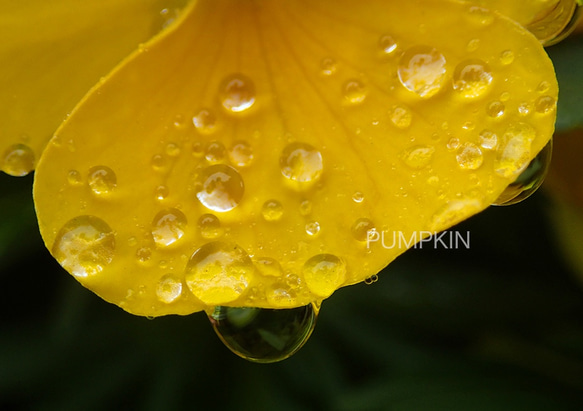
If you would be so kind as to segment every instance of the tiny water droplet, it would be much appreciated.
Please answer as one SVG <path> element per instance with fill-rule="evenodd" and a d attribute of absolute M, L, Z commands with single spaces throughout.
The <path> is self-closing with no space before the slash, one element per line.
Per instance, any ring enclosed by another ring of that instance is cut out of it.
<path fill-rule="evenodd" d="M 220 237 L 224 234 L 224 230 L 221 225 L 220 221 L 215 215 L 211 214 L 204 214 L 199 217 L 198 224 L 199 229 L 202 237 L 208 239 L 215 239 Z"/>
<path fill-rule="evenodd" d="M 389 35 L 382 35 L 379 40 L 379 41 L 378 45 L 381 52 L 385 55 L 391 55 L 397 48 L 397 44 L 393 37 Z"/>
<path fill-rule="evenodd" d="M 535 109 L 537 113 L 544 114 L 550 113 L 556 109 L 556 99 L 550 96 L 545 95 L 540 97 L 535 101 Z"/>
<path fill-rule="evenodd" d="M 550 83 L 546 81 L 543 81 L 538 85 L 537 90 L 540 94 L 545 93 L 550 89 Z"/>
<path fill-rule="evenodd" d="M 82 182 L 82 177 L 80 172 L 76 170 L 70 170 L 67 175 L 67 180 L 70 185 L 80 185 Z"/>
<path fill-rule="evenodd" d="M 308 222 L 305 226 L 306 233 L 311 236 L 314 236 L 318 234 L 320 230 L 320 224 L 316 221 L 310 221 L 312 222 Z"/>
<path fill-rule="evenodd" d="M 462 62 L 457 65 L 453 74 L 453 88 L 463 97 L 472 99 L 483 95 L 489 88 L 493 79 L 491 71 L 488 65 L 480 59 L 471 59 Z"/>
<path fill-rule="evenodd" d="M 88 184 L 91 189 L 94 193 L 98 195 L 109 194 L 116 188 L 117 184 L 117 177 L 115 173 L 111 168 L 104 166 L 96 166 L 89 169 L 88 178 Z"/>
<path fill-rule="evenodd" d="M 505 110 L 505 105 L 500 101 L 494 101 L 489 103 L 487 107 L 486 112 L 490 117 L 495 118 L 501 117 L 504 114 Z"/>
<path fill-rule="evenodd" d="M 238 73 L 227 76 L 224 80 L 223 80 L 219 88 L 219 96 L 222 106 L 228 111 L 232 113 L 239 113 L 244 112 L 251 108 L 255 102 L 256 95 L 255 90 L 255 86 L 252 80 L 245 75 Z"/>
<path fill-rule="evenodd" d="M 263 204 L 262 208 L 262 212 L 263 218 L 267 221 L 276 221 L 280 220 L 283 214 L 283 206 L 279 201 L 275 200 L 268 200 Z"/>
<path fill-rule="evenodd" d="M 503 65 L 509 65 L 513 63 L 514 59 L 514 52 L 510 50 L 504 50 L 500 55 L 500 63 Z"/>
<path fill-rule="evenodd" d="M 531 104 L 527 102 L 525 102 L 518 105 L 518 113 L 523 116 L 529 115 L 532 109 Z"/>
<path fill-rule="evenodd" d="M 415 146 L 405 150 L 402 154 L 402 158 L 406 165 L 413 169 L 420 169 L 426 167 L 432 160 L 435 148 L 431 146 Z"/>
<path fill-rule="evenodd" d="M 203 108 L 198 111 L 192 118 L 193 123 L 197 131 L 202 134 L 207 135 L 212 133 L 216 130 L 217 126 L 217 119 L 213 112 L 209 109 Z"/>
<path fill-rule="evenodd" d="M 408 128 L 411 124 L 412 120 L 412 114 L 411 110 L 407 107 L 403 105 L 399 104 L 392 107 L 392 108 L 389 114 L 391 121 L 397 128 L 404 129 Z"/>
<path fill-rule="evenodd" d="M 211 210 L 219 212 L 226 212 L 231 210 L 237 206 L 242 199 L 245 190 L 243 180 L 239 173 L 232 167 L 222 164 L 218 164 L 207 167 L 199 174 L 197 180 L 197 188 L 196 195 L 201 204 Z"/>
<path fill-rule="evenodd" d="M 140 247 L 136 252 L 136 258 L 139 263 L 144 263 L 148 262 L 151 258 L 152 254 L 152 250 L 148 247 Z"/>
<path fill-rule="evenodd" d="M 161 154 L 155 154 L 152 158 L 151 160 L 151 164 L 154 170 L 160 172 L 165 171 L 168 165 L 168 159 L 164 156 Z"/>
<path fill-rule="evenodd" d="M 238 141 L 233 144 L 228 152 L 231 163 L 237 166 L 242 167 L 248 166 L 252 163 L 254 156 L 251 146 L 247 143 L 243 141 Z"/>
<path fill-rule="evenodd" d="M 547 173 L 550 164 L 552 153 L 552 139 L 528 165 L 515 181 L 509 185 L 493 204 L 499 206 L 512 205 L 520 202 L 531 196 L 542 184 Z"/>
<path fill-rule="evenodd" d="M 58 233 L 52 248 L 52 254 L 61 266 L 76 277 L 88 277 L 102 272 L 106 266 L 110 264 L 114 256 L 115 248 L 115 236 L 111 228 L 100 218 L 88 215 L 84 215 L 69 220 Z"/>
<path fill-rule="evenodd" d="M 187 263 L 185 274 L 186 283 L 191 292 L 200 300 L 207 305 L 218 305 L 228 303 L 237 299 L 247 288 L 254 275 L 254 266 L 247 252 L 236 244 L 218 241 L 205 244 L 194 252 Z"/>
<path fill-rule="evenodd" d="M 344 283 L 346 275 L 346 267 L 344 262 L 336 256 L 331 254 L 320 254 L 312 257 L 305 262 L 302 271 L 303 276 L 307 286 L 313 294 L 320 296 L 324 298 L 330 295 L 340 286 Z"/>
<path fill-rule="evenodd" d="M 480 44 L 480 39 L 471 39 L 466 46 L 466 51 L 469 52 L 473 52 L 477 50 L 479 48 Z"/>
<path fill-rule="evenodd" d="M 171 157 L 175 157 L 179 155 L 181 151 L 181 149 L 179 145 L 175 143 L 168 143 L 166 146 L 166 154 Z"/>
<path fill-rule="evenodd" d="M 448 149 L 449 150 L 454 150 L 456 149 L 460 146 L 460 142 L 459 138 L 455 137 L 453 137 L 449 139 L 446 145 L 446 146 Z"/>
<path fill-rule="evenodd" d="M 461 169 L 468 170 L 475 170 L 481 166 L 483 162 L 483 156 L 481 151 L 479 147 L 472 143 L 466 142 L 458 149 L 457 153 L 456 158 L 458 165 Z"/>
<path fill-rule="evenodd" d="M 364 197 L 363 193 L 359 192 L 355 192 L 352 197 L 353 201 L 357 203 L 361 203 L 364 201 Z"/>
<path fill-rule="evenodd" d="M 156 293 L 157 297 L 160 301 L 164 303 L 169 304 L 173 302 L 179 298 L 182 292 L 183 286 L 181 280 L 177 278 L 171 274 L 167 274 L 161 278 L 156 287 Z"/>
<path fill-rule="evenodd" d="M 376 275 L 372 275 L 372 276 L 365 279 L 364 282 L 367 285 L 371 285 L 379 280 L 378 275 L 374 274 Z"/>
<path fill-rule="evenodd" d="M 309 144 L 294 142 L 285 147 L 280 157 L 280 168 L 283 175 L 289 179 L 298 182 L 313 182 L 319 178 L 323 169 L 322 155 L 318 150 Z"/>
<path fill-rule="evenodd" d="M 305 216 L 309 215 L 312 211 L 312 205 L 311 201 L 307 200 L 303 200 L 300 204 L 299 211 L 300 215 Z"/>
<path fill-rule="evenodd" d="M 14 144 L 6 149 L 1 163 L 0 164 L 3 171 L 12 176 L 24 176 L 30 173 L 34 169 L 35 163 L 35 158 L 34 153 L 31 148 L 23 144 Z"/>
<path fill-rule="evenodd" d="M 410 91 L 415 93 L 424 98 L 428 98 L 436 94 L 440 90 L 444 83 L 446 76 L 446 62 L 445 58 L 437 49 L 427 46 L 416 46 L 407 50 L 401 58 L 398 67 L 398 77 L 403 86 Z"/>
<path fill-rule="evenodd" d="M 326 76 L 330 76 L 334 74 L 336 72 L 337 68 L 337 64 L 335 60 L 331 58 L 325 58 L 321 61 L 320 65 L 321 73 Z"/>
<path fill-rule="evenodd" d="M 489 9 L 477 6 L 470 6 L 468 9 L 468 17 L 469 21 L 481 26 L 487 26 L 491 24 L 494 20 L 494 15 Z"/>
<path fill-rule="evenodd" d="M 358 218 L 355 222 L 351 228 L 351 232 L 354 238 L 358 241 L 363 242 L 367 241 L 375 228 L 374 223 L 370 219 L 366 218 Z"/>
<path fill-rule="evenodd" d="M 267 309 L 247 307 L 232 307 L 216 306 L 209 316 L 212 326 L 223 343 L 235 354 L 249 361 L 260 363 L 272 363 L 286 359 L 298 351 L 308 340 L 315 326 L 318 311 L 313 304 L 301 307 L 286 309 Z"/>
<path fill-rule="evenodd" d="M 155 198 L 160 201 L 161 201 L 167 198 L 169 194 L 169 190 L 167 186 L 161 185 L 155 189 Z"/>
<path fill-rule="evenodd" d="M 187 218 L 181 211 L 175 208 L 168 208 L 157 213 L 152 222 L 152 228 L 151 230 L 155 244 L 160 247 L 166 247 L 173 244 L 182 238 L 185 232 L 187 224 Z"/>
<path fill-rule="evenodd" d="M 343 87 L 343 94 L 346 102 L 350 104 L 354 105 L 362 103 L 365 99 L 367 94 L 366 88 L 362 82 L 356 79 L 351 79 L 346 82 Z"/>

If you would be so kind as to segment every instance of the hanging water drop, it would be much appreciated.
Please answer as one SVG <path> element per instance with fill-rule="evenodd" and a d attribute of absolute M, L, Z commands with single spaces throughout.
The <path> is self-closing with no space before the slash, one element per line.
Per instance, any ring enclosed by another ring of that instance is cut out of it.
<path fill-rule="evenodd" d="M 31 148 L 23 144 L 16 144 L 9 147 L 4 153 L 3 159 L 0 161 L 1 169 L 8 174 L 14 176 L 24 176 L 31 172 L 34 168 L 35 162 L 35 157 Z"/>
<path fill-rule="evenodd" d="M 218 306 L 209 314 L 209 319 L 214 329 L 221 340 L 233 353 L 249 361 L 261 363 L 271 363 L 283 360 L 294 354 L 306 343 L 315 327 L 318 311 L 313 303 L 302 307 L 287 309 L 267 309 L 248 307 L 230 307 Z"/>
<path fill-rule="evenodd" d="M 552 139 L 528 165 L 515 181 L 508 186 L 496 200 L 493 205 L 501 206 L 512 205 L 520 202 L 531 196 L 542 184 L 547 173 L 550 164 L 552 153 Z"/>

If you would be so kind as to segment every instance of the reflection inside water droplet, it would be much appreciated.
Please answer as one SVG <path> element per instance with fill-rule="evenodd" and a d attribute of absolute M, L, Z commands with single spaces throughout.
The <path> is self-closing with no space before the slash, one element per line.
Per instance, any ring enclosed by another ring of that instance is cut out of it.
<path fill-rule="evenodd" d="M 499 206 L 512 205 L 521 202 L 533 194 L 542 184 L 547 173 L 551 161 L 552 151 L 552 139 L 529 164 L 514 182 L 509 185 L 493 204 Z"/>
<path fill-rule="evenodd" d="M 216 306 L 209 316 L 209 320 L 220 339 L 233 353 L 249 361 L 261 363 L 271 363 L 283 360 L 294 354 L 306 343 L 315 327 L 318 311 L 313 304 L 301 307 L 288 309 L 267 309 L 247 307 L 230 307 Z"/>

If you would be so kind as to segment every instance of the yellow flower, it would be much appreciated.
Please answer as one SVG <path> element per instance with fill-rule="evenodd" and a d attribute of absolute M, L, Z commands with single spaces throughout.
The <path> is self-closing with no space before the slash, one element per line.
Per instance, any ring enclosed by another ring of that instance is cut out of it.
<path fill-rule="evenodd" d="M 490 3 L 502 8 L 505 2 L 430 0 L 393 1 L 315 0 L 202 0 L 189 2 L 179 15 L 180 1 L 137 0 L 85 2 L 82 8 L 71 0 L 50 3 L 34 1 L 5 10 L 2 18 L 13 35 L 1 48 L 9 75 L 4 77 L 1 113 L 3 156 L 0 165 L 8 174 L 23 175 L 33 169 L 38 159 L 34 194 L 41 235 L 54 256 L 80 283 L 131 313 L 153 317 L 170 314 L 184 314 L 221 307 L 295 308 L 322 301 L 339 288 L 371 278 L 414 243 L 448 228 L 494 203 L 548 142 L 553 132 L 558 89 L 550 61 L 536 38 L 514 22 L 483 7 Z M 407 240 L 406 247 L 389 247 L 384 237 L 395 234 Z M 558 2 L 539 0 L 534 20 Z M 149 39 L 163 24 L 160 12 L 177 20 Z M 135 47 L 135 51 L 106 76 L 107 70 Z M 46 141 L 64 118 L 63 122 L 45 148 Z"/>

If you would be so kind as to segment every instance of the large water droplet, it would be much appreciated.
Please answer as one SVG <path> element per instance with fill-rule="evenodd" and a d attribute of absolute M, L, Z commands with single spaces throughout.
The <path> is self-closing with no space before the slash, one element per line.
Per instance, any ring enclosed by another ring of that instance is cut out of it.
<path fill-rule="evenodd" d="M 466 142 L 459 148 L 457 152 L 456 159 L 460 168 L 466 170 L 475 170 L 481 166 L 483 162 L 483 157 L 482 152 L 479 147 L 472 143 Z"/>
<path fill-rule="evenodd" d="M 340 286 L 344 283 L 346 275 L 346 267 L 343 261 L 335 255 L 329 254 L 320 254 L 314 256 L 305 262 L 302 273 L 307 286 L 313 294 L 320 296 L 324 298 L 330 295 Z"/>
<path fill-rule="evenodd" d="M 481 96 L 488 90 L 492 80 L 492 75 L 489 66 L 481 60 L 475 59 L 471 59 L 462 62 L 456 66 L 453 76 L 453 88 L 462 96 L 468 98 L 475 98 Z"/>
<path fill-rule="evenodd" d="M 510 126 L 506 131 L 504 135 L 505 144 L 498 150 L 494 166 L 495 172 L 502 176 L 507 178 L 516 176 L 523 171 L 530 162 L 531 144 L 535 137 L 535 131 L 533 127 L 525 123 L 518 123 Z"/>
<path fill-rule="evenodd" d="M 223 164 L 217 164 L 209 167 L 199 174 L 197 179 L 196 194 L 199 201 L 206 207 L 211 210 L 219 212 L 226 212 L 231 210 L 239 204 L 244 194 L 244 185 L 241 175 L 233 168 Z"/>
<path fill-rule="evenodd" d="M 165 247 L 170 245 L 182 238 L 185 232 L 187 224 L 187 218 L 179 209 L 172 208 L 160 211 L 155 217 L 152 222 L 152 233 L 154 241 L 159 247 Z"/>
<path fill-rule="evenodd" d="M 193 253 L 186 267 L 185 278 L 187 285 L 193 294 L 204 303 L 208 305 L 220 305 L 236 300 L 245 291 L 254 275 L 254 266 L 247 252 L 236 244 L 218 241 L 205 244 Z"/>
<path fill-rule="evenodd" d="M 108 167 L 104 166 L 95 166 L 90 169 L 88 175 L 88 179 L 87 181 L 89 186 L 93 192 L 98 195 L 108 194 L 112 192 L 117 185 L 117 177 L 113 170 Z"/>
<path fill-rule="evenodd" d="M 428 98 L 436 94 L 441 89 L 446 77 L 446 62 L 445 58 L 437 49 L 427 46 L 416 46 L 407 50 L 401 58 L 398 67 L 398 76 L 404 87 L 424 98 Z"/>
<path fill-rule="evenodd" d="M 111 228 L 101 219 L 94 216 L 84 215 L 72 219 L 65 224 L 58 233 L 52 248 L 52 253 L 55 258 L 67 271 L 77 277 L 87 277 L 100 273 L 112 260 L 114 256 L 115 246 L 115 237 Z"/>
<path fill-rule="evenodd" d="M 35 157 L 31 148 L 23 144 L 16 144 L 11 146 L 4 152 L 4 156 L 0 164 L 3 171 L 12 176 L 24 176 L 31 172 L 34 168 L 35 162 Z"/>
<path fill-rule="evenodd" d="M 321 153 L 312 146 L 304 143 L 294 142 L 285 147 L 280 157 L 280 166 L 282 174 L 288 179 L 299 182 L 312 182 L 318 179 L 322 173 L 323 167 L 322 157 Z"/>
<path fill-rule="evenodd" d="M 261 363 L 270 363 L 284 360 L 298 351 L 309 338 L 315 326 L 318 310 L 311 304 L 303 307 L 287 309 L 266 309 L 247 307 L 231 307 L 217 306 L 209 316 L 212 325 L 221 340 L 232 352 L 249 361 Z"/>
<path fill-rule="evenodd" d="M 253 81 L 248 77 L 242 74 L 238 73 L 227 76 L 222 82 L 219 88 L 219 96 L 221 103 L 226 110 L 233 113 L 239 113 L 248 110 L 255 102 L 256 95 Z"/>
<path fill-rule="evenodd" d="M 529 164 L 514 182 L 509 185 L 493 204 L 498 206 L 505 205 L 512 205 L 521 202 L 533 194 L 542 184 L 546 175 L 550 164 L 552 153 L 552 139 Z"/>
<path fill-rule="evenodd" d="M 164 303 L 169 304 L 173 302 L 180 297 L 183 288 L 181 280 L 177 278 L 171 274 L 167 274 L 161 278 L 156 287 L 156 293 L 157 297 L 160 301 Z"/>
<path fill-rule="evenodd" d="M 202 237 L 208 239 L 214 239 L 218 238 L 222 236 L 224 232 L 219 219 L 215 216 L 211 214 L 204 214 L 200 216 L 198 222 L 198 226 Z"/>

